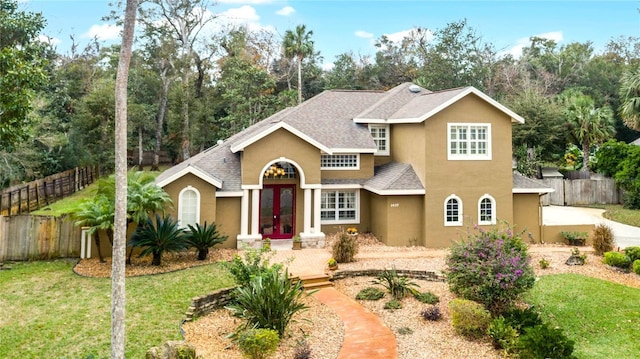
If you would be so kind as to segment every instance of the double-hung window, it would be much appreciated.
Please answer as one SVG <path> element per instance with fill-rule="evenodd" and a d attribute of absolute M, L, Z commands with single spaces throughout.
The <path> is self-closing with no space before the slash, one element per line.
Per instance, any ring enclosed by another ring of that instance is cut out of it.
<path fill-rule="evenodd" d="M 322 190 L 321 195 L 321 221 L 324 223 L 356 223 L 359 221 L 358 208 L 358 200 L 359 194 L 358 190 Z"/>
<path fill-rule="evenodd" d="M 448 160 L 491 160 L 491 125 L 487 123 L 448 123 Z"/>
<path fill-rule="evenodd" d="M 377 151 L 376 151 L 375 155 L 386 156 L 390 155 L 390 151 L 389 126 L 387 125 L 369 125 L 369 129 L 372 136 L 377 147 Z"/>

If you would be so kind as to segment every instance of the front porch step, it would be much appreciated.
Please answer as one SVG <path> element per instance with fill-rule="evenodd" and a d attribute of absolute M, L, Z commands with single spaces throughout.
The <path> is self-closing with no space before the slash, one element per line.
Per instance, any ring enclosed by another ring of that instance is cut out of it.
<path fill-rule="evenodd" d="M 331 276 L 326 274 L 317 274 L 315 275 L 304 275 L 299 277 L 303 284 L 304 290 L 309 290 L 318 289 L 326 287 L 332 287 L 333 283 L 330 280 Z"/>

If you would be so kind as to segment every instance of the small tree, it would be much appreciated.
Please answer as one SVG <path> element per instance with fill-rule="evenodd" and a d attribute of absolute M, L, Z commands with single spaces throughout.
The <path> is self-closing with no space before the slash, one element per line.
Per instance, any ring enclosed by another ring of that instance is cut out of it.
<path fill-rule="evenodd" d="M 151 219 L 147 219 L 146 225 L 138 227 L 131 238 L 130 245 L 134 247 L 144 247 L 139 256 L 143 256 L 153 254 L 152 265 L 160 266 L 161 259 L 164 252 L 178 252 L 186 249 L 186 245 L 183 236 L 184 231 L 178 226 L 178 223 L 173 221 L 171 217 L 167 216 L 162 218 L 156 213 L 156 224 Z"/>
<path fill-rule="evenodd" d="M 446 261 L 445 275 L 451 291 L 460 297 L 482 303 L 493 313 L 500 313 L 509 307 L 523 293 L 533 287 L 535 278 L 526 246 L 518 235 L 510 229 L 493 228 L 489 230 L 478 229 L 476 233 L 469 233 L 467 239 L 456 244 L 452 247 Z"/>

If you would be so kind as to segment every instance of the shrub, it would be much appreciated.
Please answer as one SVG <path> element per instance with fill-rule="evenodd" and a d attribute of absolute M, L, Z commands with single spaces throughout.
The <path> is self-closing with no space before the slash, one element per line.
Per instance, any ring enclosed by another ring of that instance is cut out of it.
<path fill-rule="evenodd" d="M 613 250 L 614 238 L 613 232 L 611 228 L 605 224 L 598 224 L 595 228 L 592 234 L 592 244 L 594 251 L 596 255 L 601 256 L 606 252 Z"/>
<path fill-rule="evenodd" d="M 434 294 L 430 292 L 422 292 L 414 291 L 413 294 L 415 298 L 416 299 L 421 302 L 427 304 L 435 304 L 439 302 L 439 298 Z"/>
<path fill-rule="evenodd" d="M 261 275 L 252 277 L 248 285 L 234 289 L 235 302 L 227 307 L 233 311 L 235 315 L 247 320 L 247 326 L 252 327 L 276 330 L 281 337 L 295 314 L 308 308 L 303 302 L 303 298 L 310 294 L 303 291 L 302 283 L 298 281 L 292 282 L 287 273 L 272 268 Z"/>
<path fill-rule="evenodd" d="M 204 260 L 207 256 L 210 248 L 227 240 L 228 236 L 220 234 L 216 223 L 210 224 L 209 226 L 205 220 L 203 227 L 198 222 L 194 226 L 188 225 L 189 230 L 185 234 L 185 241 L 187 245 L 196 249 L 198 253 L 198 260 Z"/>
<path fill-rule="evenodd" d="M 402 308 L 402 304 L 399 300 L 395 299 L 393 299 L 385 303 L 384 308 L 384 309 L 395 310 L 400 309 Z"/>
<path fill-rule="evenodd" d="M 398 333 L 402 335 L 406 335 L 413 334 L 414 331 L 411 328 L 407 327 L 402 327 L 398 329 Z"/>
<path fill-rule="evenodd" d="M 518 332 L 504 317 L 500 316 L 494 319 L 489 325 L 487 333 L 491 337 L 494 348 L 499 349 L 504 349 L 507 353 L 511 353 L 515 350 L 518 340 Z"/>
<path fill-rule="evenodd" d="M 539 325 L 543 323 L 539 312 L 532 307 L 528 307 L 526 308 L 513 308 L 506 311 L 502 315 L 505 319 L 506 323 L 517 330 L 520 334 L 524 332 L 524 328 L 533 327 Z"/>
<path fill-rule="evenodd" d="M 332 250 L 333 258 L 339 263 L 346 263 L 353 262 L 354 258 L 358 251 L 358 244 L 355 236 L 348 235 L 348 234 L 343 232 L 338 234 L 338 239 L 334 242 Z"/>
<path fill-rule="evenodd" d="M 261 275 L 272 269 L 278 271 L 282 269 L 282 264 L 274 264 L 272 266 L 269 262 L 270 258 L 270 250 L 263 248 L 258 249 L 250 248 L 245 248 L 244 261 L 239 255 L 235 254 L 233 260 L 227 263 L 227 267 L 228 269 L 235 279 L 235 282 L 240 286 L 244 286 L 248 284 L 253 277 Z"/>
<path fill-rule="evenodd" d="M 395 268 L 391 270 L 385 270 L 379 273 L 377 278 L 373 282 L 373 283 L 381 285 L 386 288 L 393 298 L 398 300 L 404 298 L 408 294 L 412 292 L 412 288 L 420 287 L 414 282 L 409 280 L 407 277 L 399 276 Z"/>
<path fill-rule="evenodd" d="M 519 358 L 524 359 L 552 358 L 556 359 L 573 358 L 574 342 L 566 337 L 560 329 L 554 328 L 550 328 L 548 324 L 543 324 L 528 328 L 525 328 L 524 332 L 519 338 L 517 345 Z"/>
<path fill-rule="evenodd" d="M 476 301 L 483 304 L 492 312 L 498 313 L 507 308 L 526 291 L 534 286 L 535 279 L 534 272 L 530 265 L 530 258 L 527 252 L 527 248 L 518 234 L 514 234 L 510 229 L 494 228 L 488 231 L 480 229 L 474 234 L 470 233 L 466 241 L 462 241 L 453 245 L 446 260 L 447 267 L 445 271 L 446 279 L 452 292 L 463 298 Z"/>
<path fill-rule="evenodd" d="M 359 300 L 371 300 L 373 301 L 381 299 L 386 294 L 381 289 L 374 287 L 368 287 L 363 289 L 356 295 L 356 299 Z"/>
<path fill-rule="evenodd" d="M 297 343 L 293 359 L 311 359 L 311 349 L 308 343 L 305 340 L 301 340 L 297 342 Z"/>
<path fill-rule="evenodd" d="M 604 253 L 603 263 L 612 266 L 619 268 L 625 269 L 629 269 L 631 262 L 629 258 L 626 254 L 619 252 L 612 251 Z"/>
<path fill-rule="evenodd" d="M 539 260 L 539 265 L 541 269 L 545 269 L 549 267 L 550 263 L 547 259 L 543 258 Z"/>
<path fill-rule="evenodd" d="M 435 305 L 433 305 L 421 312 L 421 315 L 424 320 L 433 321 L 437 321 L 441 319 L 442 318 L 442 314 L 439 307 Z"/>
<path fill-rule="evenodd" d="M 269 329 L 257 328 L 259 329 L 249 329 L 241 332 L 238 338 L 238 346 L 245 356 L 252 359 L 262 359 L 267 358 L 276 352 L 279 344 L 279 337 L 276 331 Z"/>
<path fill-rule="evenodd" d="M 449 307 L 452 320 L 452 324 L 456 332 L 469 338 L 474 339 L 483 337 L 486 333 L 488 326 L 491 321 L 491 313 L 483 307 L 482 304 L 469 300 L 457 298 L 449 302 Z"/>
<path fill-rule="evenodd" d="M 640 259 L 636 259 L 633 263 L 632 265 L 632 269 L 634 273 L 640 275 Z"/>
<path fill-rule="evenodd" d="M 567 240 L 567 244 L 573 246 L 583 246 L 588 236 L 588 232 L 570 231 L 563 231 L 559 234 Z"/>
<path fill-rule="evenodd" d="M 569 257 L 565 263 L 568 265 L 584 265 L 586 262 L 587 257 L 586 254 L 581 254 L 579 249 L 577 247 L 572 249 L 570 257 Z"/>
<path fill-rule="evenodd" d="M 139 254 L 140 257 L 153 254 L 152 265 L 158 266 L 161 265 L 161 260 L 163 253 L 170 252 L 178 252 L 187 248 L 183 236 L 183 231 L 171 217 L 166 216 L 162 219 L 157 213 L 155 216 L 156 220 L 155 224 L 149 217 L 145 224 L 138 227 L 131 237 L 129 246 L 136 247 L 145 247 Z"/>
<path fill-rule="evenodd" d="M 638 246 L 630 246 L 632 247 L 627 247 L 624 249 L 624 253 L 629 257 L 630 262 L 634 262 L 636 260 L 640 259 L 640 247 Z"/>

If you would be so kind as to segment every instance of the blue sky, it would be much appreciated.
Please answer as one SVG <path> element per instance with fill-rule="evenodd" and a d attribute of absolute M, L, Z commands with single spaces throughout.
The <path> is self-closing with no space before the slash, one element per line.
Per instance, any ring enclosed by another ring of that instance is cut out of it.
<path fill-rule="evenodd" d="M 299 24 L 305 24 L 313 33 L 316 49 L 320 51 L 326 66 L 333 61 L 336 55 L 350 51 L 356 54 L 369 55 L 375 52 L 374 41 L 384 34 L 393 39 L 399 39 L 410 30 L 418 26 L 436 30 L 444 27 L 450 22 L 466 19 L 469 25 L 487 42 L 493 43 L 498 51 L 518 55 L 531 36 L 540 36 L 553 39 L 561 45 L 573 42 L 592 41 L 597 52 L 601 51 L 609 40 L 621 36 L 640 36 L 640 1 L 494 1 L 372 0 L 220 0 L 208 10 L 219 16 L 217 21 L 248 24 L 251 28 L 272 31 L 280 36 L 288 29 L 292 29 Z M 59 52 L 67 53 L 71 42 L 68 35 L 73 34 L 82 49 L 92 37 L 97 36 L 108 44 L 119 39 L 118 29 L 100 20 L 111 11 L 107 0 L 21 0 L 23 10 L 42 13 L 48 23 L 44 33 L 54 39 Z"/>

